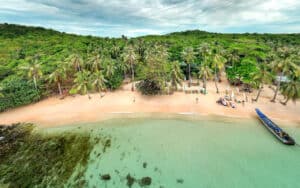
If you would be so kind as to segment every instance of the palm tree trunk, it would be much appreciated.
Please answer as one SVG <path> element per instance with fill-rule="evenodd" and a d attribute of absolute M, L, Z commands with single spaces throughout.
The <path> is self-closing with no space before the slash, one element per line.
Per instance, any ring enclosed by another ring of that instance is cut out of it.
<path fill-rule="evenodd" d="M 258 92 L 258 93 L 255 100 L 257 102 L 260 96 L 261 92 L 263 88 L 263 86 L 260 86 Z"/>
<path fill-rule="evenodd" d="M 58 85 L 59 95 L 62 95 L 62 91 L 60 82 L 58 82 Z"/>
<path fill-rule="evenodd" d="M 77 71 L 80 72 L 81 70 L 80 64 L 77 64 Z"/>
<path fill-rule="evenodd" d="M 203 85 L 204 91 L 206 94 L 206 78 L 204 76 L 203 81 Z"/>
<path fill-rule="evenodd" d="M 132 86 L 131 90 L 134 91 L 134 73 L 133 64 L 131 62 L 131 66 L 132 78 Z"/>
<path fill-rule="evenodd" d="M 219 93 L 219 90 L 217 84 L 218 78 L 217 80 L 217 75 L 216 66 L 215 68 L 215 77 L 214 82 L 215 80 L 216 93 Z"/>
<path fill-rule="evenodd" d="M 34 85 L 36 90 L 37 90 L 37 81 L 35 76 L 33 76 Z"/>
<path fill-rule="evenodd" d="M 271 101 L 271 102 L 275 102 L 278 92 L 280 88 L 282 76 L 283 76 L 283 72 L 280 73 L 279 81 L 278 81 L 274 96 L 272 100 Z"/>
<path fill-rule="evenodd" d="M 102 93 L 100 87 L 98 87 L 98 91 L 100 95 L 100 98 L 102 98 Z"/>
<path fill-rule="evenodd" d="M 190 68 L 190 64 L 188 64 L 188 68 L 189 76 L 189 84 L 188 84 L 190 88 L 191 86 L 191 75 Z"/>

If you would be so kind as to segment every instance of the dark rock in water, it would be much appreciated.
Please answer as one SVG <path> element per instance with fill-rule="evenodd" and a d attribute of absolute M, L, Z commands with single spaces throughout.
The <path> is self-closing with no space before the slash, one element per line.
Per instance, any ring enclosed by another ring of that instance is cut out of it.
<path fill-rule="evenodd" d="M 145 161 L 143 164 L 143 168 L 147 168 L 147 163 Z"/>
<path fill-rule="evenodd" d="M 143 187 L 144 186 L 146 186 L 151 185 L 152 179 L 149 177 L 143 177 L 143 178 L 139 180 L 139 185 Z"/>
<path fill-rule="evenodd" d="M 177 179 L 177 183 L 183 184 L 184 180 L 182 179 Z"/>
<path fill-rule="evenodd" d="M 111 147 L 111 140 L 109 139 L 107 139 L 104 144 L 103 152 L 107 151 L 106 150 L 106 148 Z"/>
<path fill-rule="evenodd" d="M 103 174 L 105 175 L 101 175 L 101 179 L 107 181 L 111 179 L 111 176 L 108 174 Z"/>
<path fill-rule="evenodd" d="M 135 178 L 133 177 L 129 174 L 126 176 L 127 182 L 127 186 L 130 188 L 131 188 L 135 181 Z"/>

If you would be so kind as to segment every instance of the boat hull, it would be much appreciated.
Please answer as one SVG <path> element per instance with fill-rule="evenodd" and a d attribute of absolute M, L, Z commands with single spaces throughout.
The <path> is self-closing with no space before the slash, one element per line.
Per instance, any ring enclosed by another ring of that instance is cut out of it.
<path fill-rule="evenodd" d="M 284 144 L 289 145 L 295 145 L 295 143 L 294 139 L 287 134 L 277 125 L 273 122 L 258 109 L 255 109 L 258 116 L 258 117 L 264 126 L 280 141 Z M 279 135 L 281 135 L 286 135 L 283 137 Z"/>

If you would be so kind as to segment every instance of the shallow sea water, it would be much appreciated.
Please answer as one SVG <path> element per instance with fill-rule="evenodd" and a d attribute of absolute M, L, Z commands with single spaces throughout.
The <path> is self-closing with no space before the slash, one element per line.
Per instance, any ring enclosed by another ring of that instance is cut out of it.
<path fill-rule="evenodd" d="M 88 131 L 93 138 L 100 134 L 108 135 L 111 140 L 111 146 L 104 151 L 102 144 L 96 144 L 91 152 L 87 168 L 84 174 L 87 187 L 120 188 L 128 188 L 126 178 L 128 174 L 136 179 L 140 179 L 144 177 L 150 177 L 152 181 L 149 187 L 162 188 L 215 188 L 219 187 L 238 188 L 277 188 L 295 188 L 300 187 L 299 177 L 300 173 L 300 146 L 286 146 L 282 144 L 262 126 L 258 120 L 243 120 L 239 121 L 215 117 L 196 119 L 174 117 L 170 118 L 151 118 L 127 118 L 107 120 L 99 123 L 91 123 L 47 129 L 47 131 L 60 131 L 72 129 L 82 131 Z M 300 128 L 294 127 L 283 127 L 288 133 L 300 142 Z M 110 174 L 111 178 L 108 182 L 101 179 L 102 174 Z M 134 182 L 133 188 L 141 187 L 138 182 Z"/>

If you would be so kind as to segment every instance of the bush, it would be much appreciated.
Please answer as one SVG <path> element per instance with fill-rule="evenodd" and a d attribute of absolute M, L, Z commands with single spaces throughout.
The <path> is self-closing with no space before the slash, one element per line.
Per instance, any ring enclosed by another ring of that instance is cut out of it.
<path fill-rule="evenodd" d="M 40 91 L 35 89 L 34 85 L 33 83 L 16 76 L 12 76 L 5 78 L 0 84 L 3 90 L 2 92 L 5 96 L 0 98 L 0 111 L 3 111 L 7 109 L 23 105 L 30 104 L 30 103 L 38 101 L 40 98 Z"/>
<path fill-rule="evenodd" d="M 154 80 L 148 79 L 144 79 L 146 80 L 143 80 L 137 84 L 137 89 L 144 95 L 155 95 L 159 94 L 163 92 L 163 90 L 160 86 L 159 82 L 158 82 Z"/>
<path fill-rule="evenodd" d="M 108 78 L 105 78 L 107 81 L 105 85 L 106 85 L 106 87 L 112 90 L 114 90 L 120 87 L 123 81 L 123 75 L 121 71 L 117 70 L 113 75 Z"/>

